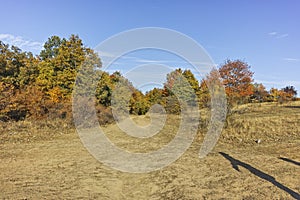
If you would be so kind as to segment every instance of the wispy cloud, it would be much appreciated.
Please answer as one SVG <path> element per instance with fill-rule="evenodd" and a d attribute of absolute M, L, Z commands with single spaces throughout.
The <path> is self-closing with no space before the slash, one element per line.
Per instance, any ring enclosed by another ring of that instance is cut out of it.
<path fill-rule="evenodd" d="M 300 59 L 296 58 L 283 58 L 284 61 L 297 62 L 299 62 L 300 60 Z"/>
<path fill-rule="evenodd" d="M 278 34 L 276 33 L 278 32 L 271 32 L 267 34 L 273 36 Z"/>
<path fill-rule="evenodd" d="M 21 36 L 17 36 L 10 34 L 0 34 L 0 40 L 7 44 L 16 46 L 23 50 L 27 51 L 38 52 L 43 48 L 43 43 L 35 41 L 30 40 L 22 37 Z"/>
<path fill-rule="evenodd" d="M 214 64 L 212 65 L 212 63 L 199 61 L 190 61 L 190 64 L 188 61 L 175 59 L 174 60 L 166 59 L 148 59 L 134 56 L 130 56 L 124 55 L 120 57 L 115 56 L 113 53 L 103 52 L 98 51 L 100 58 L 116 58 L 117 61 L 119 61 L 119 63 L 126 63 L 131 62 L 129 63 L 148 64 L 156 64 L 179 65 L 187 65 L 191 64 L 195 65 L 208 66 L 216 67 L 218 65 Z M 113 63 L 116 64 L 116 61 Z"/>
<path fill-rule="evenodd" d="M 110 52 L 102 51 L 96 49 L 95 51 L 96 51 L 101 58 L 106 58 L 121 59 L 132 59 L 134 60 L 139 59 L 139 58 L 132 56 L 123 55 L 119 56 L 118 53 L 114 52 Z"/>
<path fill-rule="evenodd" d="M 289 34 L 285 33 L 280 33 L 273 31 L 275 32 L 269 32 L 268 35 L 274 38 L 278 39 L 285 38 L 289 36 Z"/>
<path fill-rule="evenodd" d="M 289 34 L 280 34 L 282 35 L 277 35 L 276 37 L 277 39 L 284 38 L 289 36 Z"/>
<path fill-rule="evenodd" d="M 152 64 L 150 63 L 157 64 L 170 64 L 175 62 L 179 64 L 179 62 L 180 64 L 183 63 L 187 63 L 182 61 L 180 62 L 180 61 L 168 60 L 160 60 L 144 59 L 136 58 L 136 60 L 134 60 L 135 62 L 148 64 L 148 63 Z"/>
<path fill-rule="evenodd" d="M 124 74 L 136 67 L 144 67 L 153 71 L 146 70 L 140 71 L 139 74 L 135 73 L 134 72 L 134 76 L 142 80 L 146 80 L 144 76 L 152 77 L 153 73 L 155 77 L 157 76 L 154 72 L 153 68 L 159 71 L 164 67 L 168 67 L 173 70 L 180 68 L 183 70 L 190 69 L 199 80 L 203 78 L 207 74 L 211 71 L 212 68 L 218 66 L 210 62 L 198 60 L 192 61 L 187 61 L 181 58 L 174 56 L 168 56 L 170 55 L 163 56 L 160 54 L 154 54 L 151 51 L 150 54 L 134 55 L 126 54 L 119 57 L 117 52 L 104 52 L 98 50 L 97 52 L 102 60 L 103 65 L 105 70 L 111 72 L 117 70 Z M 160 66 L 157 69 L 156 66 Z M 165 74 L 163 77 L 165 78 Z"/>

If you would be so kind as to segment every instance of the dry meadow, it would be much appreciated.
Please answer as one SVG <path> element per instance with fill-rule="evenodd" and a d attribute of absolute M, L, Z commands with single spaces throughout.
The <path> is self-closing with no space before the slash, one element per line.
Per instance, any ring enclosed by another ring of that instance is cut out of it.
<path fill-rule="evenodd" d="M 177 161 L 162 169 L 154 172 L 137 174 L 120 172 L 102 164 L 93 157 L 84 147 L 75 129 L 70 123 L 61 120 L 53 121 L 28 121 L 0 123 L 0 199 L 7 199 L 250 199 L 300 199 L 300 102 L 294 102 L 281 105 L 274 103 L 253 104 L 236 107 L 228 118 L 220 139 L 214 149 L 206 158 L 199 159 L 198 154 L 202 143 L 209 117 L 209 111 L 201 110 L 202 122 L 196 137 L 190 147 Z M 103 129 L 109 139 L 121 148 L 134 152 L 146 152 L 158 149 L 172 140 L 179 124 L 179 117 L 170 115 L 167 119 L 165 127 L 160 133 L 149 139 L 139 139 L 123 134 L 116 124 L 106 125 Z M 144 124 L 149 123 L 149 116 L 134 117 L 137 123 Z"/>

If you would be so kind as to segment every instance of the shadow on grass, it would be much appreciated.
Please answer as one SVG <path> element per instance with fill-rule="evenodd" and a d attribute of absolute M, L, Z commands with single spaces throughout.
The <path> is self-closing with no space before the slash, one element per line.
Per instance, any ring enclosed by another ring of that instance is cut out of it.
<path fill-rule="evenodd" d="M 281 157 L 278 158 L 284 161 L 292 163 L 296 165 L 300 166 L 300 162 L 295 161 L 287 158 Z"/>
<path fill-rule="evenodd" d="M 283 106 L 286 108 L 300 108 L 300 106 Z"/>
<path fill-rule="evenodd" d="M 275 178 L 255 168 L 248 164 L 233 158 L 227 154 L 222 152 L 219 152 L 223 157 L 230 161 L 230 162 L 232 166 L 235 170 L 240 171 L 239 168 L 239 166 L 243 167 L 248 170 L 253 174 L 271 183 L 280 189 L 290 194 L 293 198 L 298 199 L 300 199 L 300 194 L 294 191 L 283 185 L 275 180 Z"/>

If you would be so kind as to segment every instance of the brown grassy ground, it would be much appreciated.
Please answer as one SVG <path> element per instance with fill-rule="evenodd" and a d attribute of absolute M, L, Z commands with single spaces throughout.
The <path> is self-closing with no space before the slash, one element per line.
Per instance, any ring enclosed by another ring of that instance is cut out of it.
<path fill-rule="evenodd" d="M 184 153 L 182 157 L 168 167 L 154 172 L 142 174 L 133 174 L 120 172 L 105 166 L 93 158 L 83 146 L 73 127 L 61 121 L 43 122 L 34 122 L 2 123 L 0 127 L 0 199 L 134 199 L 290 199 L 299 198 L 300 188 L 300 104 L 296 102 L 288 105 L 278 106 L 274 104 L 256 104 L 237 107 L 229 118 L 221 138 L 213 151 L 203 159 L 199 159 L 198 155 L 204 133 L 202 128 L 190 148 Z M 103 128 L 108 137 L 121 148 L 137 152 L 143 152 L 158 149 L 172 139 L 178 123 L 178 116 L 169 116 L 165 127 L 161 133 L 147 140 L 136 139 L 122 134 L 115 124 Z M 136 118 L 139 123 L 146 123 L 148 118 L 144 116 Z M 260 145 L 254 142 L 258 139 L 262 139 Z"/>

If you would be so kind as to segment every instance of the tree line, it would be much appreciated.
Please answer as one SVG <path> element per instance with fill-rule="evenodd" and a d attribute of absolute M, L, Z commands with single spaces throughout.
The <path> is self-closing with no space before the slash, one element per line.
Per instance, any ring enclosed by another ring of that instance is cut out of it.
<path fill-rule="evenodd" d="M 132 114 L 141 115 L 147 113 L 151 106 L 155 104 L 160 104 L 165 108 L 166 112 L 175 114 L 180 112 L 180 101 L 189 104 L 197 104 L 201 108 L 210 107 L 210 102 L 211 98 L 210 91 L 210 87 L 216 80 L 224 86 L 227 97 L 227 101 L 230 106 L 238 104 L 261 102 L 280 102 L 296 100 L 297 92 L 294 86 L 288 86 L 281 89 L 273 88 L 268 92 L 262 83 L 254 83 L 253 74 L 249 66 L 246 62 L 239 60 L 228 60 L 218 68 L 213 69 L 208 75 L 201 80 L 197 80 L 191 70 L 176 69 L 168 74 L 163 88 L 155 88 L 149 91 L 144 94 L 133 86 L 119 71 L 110 74 L 101 70 L 102 65 L 100 57 L 92 49 L 85 46 L 80 38 L 76 35 L 71 35 L 68 39 L 55 36 L 50 37 L 45 43 L 44 47 L 38 55 L 34 55 L 30 52 L 24 52 L 19 48 L 15 46 L 10 46 L 0 41 L 0 121 L 21 120 L 28 118 L 35 119 L 72 118 L 72 104 L 71 106 L 72 93 L 75 81 L 81 66 L 88 57 L 93 57 L 90 72 L 96 76 L 102 76 L 96 84 L 95 100 L 96 98 L 95 106 L 101 123 L 108 123 L 112 121 L 111 107 L 113 107 L 112 100 L 115 91 L 119 85 L 126 85 L 130 92 L 130 98 L 121 105 L 124 109 Z M 119 102 L 123 99 L 115 99 Z"/>

